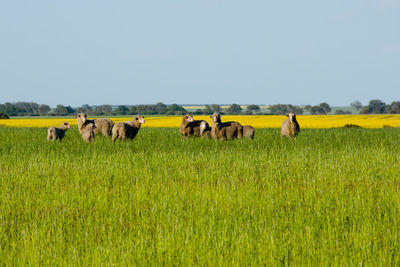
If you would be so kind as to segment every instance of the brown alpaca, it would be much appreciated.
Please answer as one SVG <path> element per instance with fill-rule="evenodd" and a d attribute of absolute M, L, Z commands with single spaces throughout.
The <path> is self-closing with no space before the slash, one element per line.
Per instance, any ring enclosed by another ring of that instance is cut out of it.
<path fill-rule="evenodd" d="M 243 137 L 251 139 L 254 139 L 255 129 L 255 128 L 249 125 L 244 125 L 243 128 Z"/>
<path fill-rule="evenodd" d="M 112 139 L 115 143 L 116 138 L 117 139 L 123 140 L 128 139 L 134 139 L 136 136 L 141 127 L 141 124 L 145 123 L 144 117 L 138 114 L 139 115 L 134 116 L 132 121 L 123 122 L 119 122 L 115 124 L 112 130 Z"/>
<path fill-rule="evenodd" d="M 199 137 L 200 136 L 200 124 L 204 121 L 202 120 L 194 120 L 192 116 L 189 114 L 187 114 L 183 116 L 180 128 L 180 131 L 182 138 L 185 138 L 193 136 Z"/>
<path fill-rule="evenodd" d="M 101 134 L 105 136 L 110 136 L 112 132 L 112 129 L 114 125 L 114 123 L 112 120 L 105 118 L 90 120 L 87 119 L 87 115 L 84 113 L 78 113 L 80 114 L 76 115 L 79 132 L 82 133 L 82 131 L 87 125 L 91 124 L 91 123 L 95 125 L 94 132 L 96 134 Z"/>
<path fill-rule="evenodd" d="M 89 142 L 93 142 L 95 138 L 95 131 L 96 127 L 94 123 L 90 123 L 82 130 L 81 134 L 84 141 Z"/>
<path fill-rule="evenodd" d="M 212 119 L 211 136 L 214 139 L 218 139 L 223 140 L 228 139 L 232 139 L 236 138 L 241 139 L 243 136 L 243 128 L 241 124 L 235 121 L 223 122 L 221 122 L 221 118 L 219 114 L 218 113 L 214 113 L 210 118 Z"/>
<path fill-rule="evenodd" d="M 47 140 L 49 141 L 52 140 L 54 141 L 58 139 L 61 141 L 65 135 L 65 133 L 70 127 L 70 126 L 67 122 L 63 122 L 60 127 L 50 127 L 48 130 Z"/>
<path fill-rule="evenodd" d="M 202 121 L 200 125 L 200 135 L 203 139 L 207 138 L 211 138 L 211 128 L 207 122 L 206 121 Z"/>
<path fill-rule="evenodd" d="M 285 137 L 296 138 L 300 131 L 300 127 L 296 119 L 296 114 L 291 113 L 287 115 L 288 118 L 282 122 L 281 129 L 281 137 Z"/>

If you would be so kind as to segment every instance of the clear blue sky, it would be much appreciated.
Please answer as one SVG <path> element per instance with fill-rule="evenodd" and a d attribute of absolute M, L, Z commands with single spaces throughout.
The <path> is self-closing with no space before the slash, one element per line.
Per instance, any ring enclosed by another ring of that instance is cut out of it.
<path fill-rule="evenodd" d="M 327 102 L 334 106 L 347 105 L 356 99 L 367 105 L 369 100 L 377 98 L 387 102 L 400 99 L 400 0 L 266 1 L 207 0 L 85 1 L 45 1 L 1 1 L 0 8 L 0 102 L 32 101 L 52 105 L 61 104 L 73 106 L 107 104 L 151 104 L 157 102 L 187 104 L 219 103 L 262 104 L 316 104 Z"/>

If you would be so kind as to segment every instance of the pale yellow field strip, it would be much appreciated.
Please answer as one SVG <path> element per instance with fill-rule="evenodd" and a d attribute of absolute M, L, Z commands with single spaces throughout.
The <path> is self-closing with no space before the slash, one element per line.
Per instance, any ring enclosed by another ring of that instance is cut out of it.
<path fill-rule="evenodd" d="M 333 128 L 342 127 L 346 124 L 355 124 L 365 128 L 381 128 L 385 126 L 396 127 L 400 127 L 400 115 L 304 115 L 302 116 L 298 115 L 297 118 L 301 128 Z M 251 125 L 257 128 L 279 128 L 286 116 L 276 115 L 237 115 L 233 116 L 222 116 L 222 121 L 237 121 L 244 125 Z M 0 126 L 13 127 L 41 127 L 60 126 L 61 123 L 65 121 L 73 126 L 77 124 L 76 119 L 53 118 L 47 119 L 34 118 L 30 119 L 18 119 L 0 120 Z M 182 116 L 164 116 L 162 117 L 145 117 L 146 122 L 142 127 L 179 127 L 182 119 Z M 194 116 L 194 120 L 205 120 L 211 124 L 211 120 L 209 116 Z M 121 118 L 110 118 L 115 122 L 122 122 L 130 120 L 130 117 L 125 117 Z"/>

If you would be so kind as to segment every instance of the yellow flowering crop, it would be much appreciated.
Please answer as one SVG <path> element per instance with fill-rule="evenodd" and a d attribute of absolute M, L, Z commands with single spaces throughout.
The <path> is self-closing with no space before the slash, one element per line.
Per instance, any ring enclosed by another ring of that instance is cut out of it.
<path fill-rule="evenodd" d="M 396 127 L 400 127 L 400 115 L 298 115 L 297 118 L 301 128 L 331 128 L 342 127 L 346 124 L 355 124 L 365 128 L 381 128 L 385 126 Z M 222 121 L 237 121 L 244 125 L 251 125 L 257 128 L 279 128 L 282 122 L 287 117 L 282 115 L 227 115 L 222 117 Z M 73 126 L 77 124 L 76 118 L 49 118 L 45 119 L 37 118 L 31 118 L 29 119 L 16 119 L 0 120 L 0 126 L 15 127 L 41 127 L 60 126 L 62 122 L 66 121 Z M 145 117 L 146 122 L 142 127 L 179 127 L 182 119 L 182 116 L 163 116 L 161 117 Z M 122 122 L 130 120 L 133 117 L 122 117 L 118 118 L 110 118 L 115 122 Z M 211 124 L 210 116 L 194 116 L 194 119 L 199 120 L 205 120 Z"/>

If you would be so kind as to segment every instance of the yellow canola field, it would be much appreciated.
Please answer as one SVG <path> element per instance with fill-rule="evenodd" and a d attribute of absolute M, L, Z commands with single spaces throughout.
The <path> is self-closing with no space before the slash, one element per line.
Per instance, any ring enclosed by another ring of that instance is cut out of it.
<path fill-rule="evenodd" d="M 365 128 L 381 128 L 385 126 L 396 127 L 400 127 L 400 115 L 298 115 L 297 118 L 301 128 L 331 128 L 342 127 L 346 124 L 355 124 Z M 282 122 L 287 117 L 280 115 L 235 115 L 230 116 L 222 116 L 222 121 L 237 121 L 244 125 L 251 125 L 257 128 L 279 128 Z M 0 120 L 0 126 L 15 127 L 43 127 L 58 126 L 65 121 L 74 127 L 77 123 L 75 118 L 50 118 L 46 119 L 34 118 L 29 119 L 18 119 Z M 163 116 L 161 117 L 145 117 L 146 122 L 142 127 L 179 127 L 182 119 L 182 116 Z M 197 120 L 205 120 L 211 124 L 211 120 L 209 116 L 193 116 Z M 124 117 L 120 118 L 110 118 L 115 122 L 121 122 L 130 120 L 131 117 Z"/>

